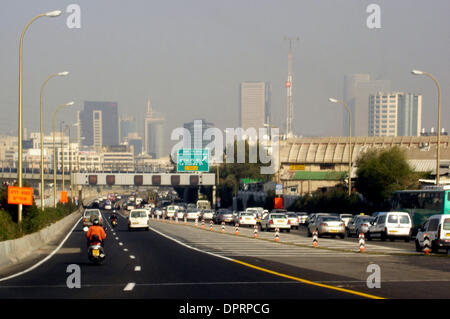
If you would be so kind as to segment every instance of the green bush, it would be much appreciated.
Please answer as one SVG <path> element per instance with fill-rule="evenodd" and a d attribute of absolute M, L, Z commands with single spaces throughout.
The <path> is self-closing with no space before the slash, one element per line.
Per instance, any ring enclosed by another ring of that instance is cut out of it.
<path fill-rule="evenodd" d="M 47 207 L 44 212 L 36 206 L 34 202 L 32 206 L 23 206 L 22 217 L 22 222 L 17 224 L 17 205 L 7 205 L 7 187 L 3 186 L 0 190 L 0 241 L 8 240 L 22 237 L 23 236 L 38 231 L 63 218 L 76 210 L 77 207 L 69 201 L 69 203 L 65 204 L 58 203 L 57 208 Z"/>

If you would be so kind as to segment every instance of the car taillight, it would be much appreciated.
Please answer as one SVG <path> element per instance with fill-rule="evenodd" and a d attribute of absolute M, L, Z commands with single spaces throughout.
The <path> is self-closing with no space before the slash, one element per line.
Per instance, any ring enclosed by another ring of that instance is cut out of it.
<path fill-rule="evenodd" d="M 301 222 L 300 221 L 299 217 L 298 219 L 297 217 L 297 223 Z"/>
<path fill-rule="evenodd" d="M 291 222 L 288 218 L 288 224 L 291 224 Z"/>
<path fill-rule="evenodd" d="M 242 220 L 242 217 L 240 217 L 239 220 Z"/>
<path fill-rule="evenodd" d="M 345 224 L 343 223 L 341 223 L 340 226 L 345 226 Z"/>
<path fill-rule="evenodd" d="M 270 219 L 269 224 L 273 224 L 273 220 L 271 220 Z"/>

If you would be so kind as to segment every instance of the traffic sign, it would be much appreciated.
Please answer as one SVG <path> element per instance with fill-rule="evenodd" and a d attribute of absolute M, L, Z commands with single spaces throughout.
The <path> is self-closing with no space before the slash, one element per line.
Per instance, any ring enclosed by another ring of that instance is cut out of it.
<path fill-rule="evenodd" d="M 209 149 L 179 149 L 177 159 L 177 172 L 209 172 Z"/>
<path fill-rule="evenodd" d="M 7 202 L 8 204 L 12 204 L 33 205 L 33 188 L 29 187 L 24 187 L 8 186 L 8 195 Z"/>
<path fill-rule="evenodd" d="M 66 191 L 61 191 L 60 196 L 60 202 L 63 203 L 67 203 L 68 201 L 68 192 Z"/>

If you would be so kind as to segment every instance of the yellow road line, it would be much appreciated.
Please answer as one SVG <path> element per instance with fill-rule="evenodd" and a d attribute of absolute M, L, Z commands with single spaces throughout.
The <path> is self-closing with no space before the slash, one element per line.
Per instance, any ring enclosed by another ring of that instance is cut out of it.
<path fill-rule="evenodd" d="M 320 287 L 339 291 L 367 298 L 374 299 L 385 299 L 385 298 L 356 291 L 348 289 L 318 283 L 300 278 L 273 271 L 268 269 L 249 264 L 239 260 L 234 259 L 231 261 L 251 268 L 268 273 L 285 278 L 304 283 L 310 285 L 312 285 Z"/>

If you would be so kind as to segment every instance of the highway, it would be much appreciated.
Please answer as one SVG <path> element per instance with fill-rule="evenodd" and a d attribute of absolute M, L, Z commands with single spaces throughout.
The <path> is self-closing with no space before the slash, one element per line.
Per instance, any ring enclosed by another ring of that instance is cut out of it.
<path fill-rule="evenodd" d="M 86 255 L 86 242 L 81 223 L 76 226 L 59 252 L 43 264 L 31 271 L 8 280 L 0 281 L 0 298 L 153 298 L 210 298 L 214 299 L 231 298 L 268 298 L 272 299 L 297 298 L 360 298 L 361 296 L 305 284 L 261 271 L 221 258 L 188 248 L 153 231 L 140 231 L 128 232 L 125 218 L 119 217 L 119 227 L 112 232 L 108 224 L 107 239 L 105 245 L 107 258 L 102 265 L 94 265 L 89 262 Z M 69 275 L 66 271 L 68 266 L 74 264 L 81 268 L 81 288 L 68 288 L 66 282 Z M 25 268 L 30 265 L 21 265 Z"/>
<path fill-rule="evenodd" d="M 89 298 L 212 299 L 286 299 L 389 298 L 448 298 L 450 289 L 450 259 L 445 257 L 416 256 L 396 254 L 404 250 L 396 248 L 394 254 L 378 249 L 381 244 L 377 244 L 371 253 L 363 254 L 351 251 L 349 245 L 356 246 L 350 241 L 320 239 L 320 249 L 309 247 L 307 241 L 312 240 L 293 233 L 281 233 L 278 244 L 272 240 L 273 233 L 259 233 L 258 239 L 251 238 L 254 230 L 241 228 L 239 237 L 234 234 L 234 227 L 228 226 L 223 234 L 219 225 L 214 225 L 214 231 L 208 231 L 209 223 L 203 230 L 192 223 L 188 225 L 151 220 L 151 231 L 142 230 L 128 232 L 126 216 L 120 215 L 118 228 L 112 230 L 108 220 L 109 213 L 103 212 L 107 225 L 107 239 L 105 243 L 106 259 L 102 265 L 95 265 L 89 262 L 86 255 L 86 238 L 79 222 L 68 235 L 64 245 L 48 260 L 31 271 L 6 280 L 0 279 L 0 298 Z M 381 267 L 381 288 L 368 288 L 366 281 L 368 276 L 367 266 L 374 263 Z M 69 265 L 79 265 L 81 272 L 81 288 L 69 288 L 67 282 Z M 1 279 L 24 270 L 33 265 L 35 260 L 0 274 Z M 285 243 L 289 236 L 300 240 L 299 245 Z M 331 246 L 331 241 L 347 247 Z"/>

